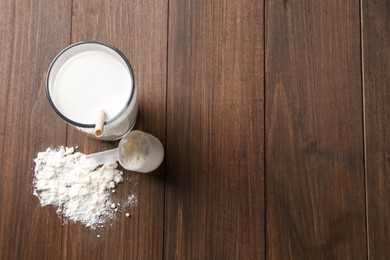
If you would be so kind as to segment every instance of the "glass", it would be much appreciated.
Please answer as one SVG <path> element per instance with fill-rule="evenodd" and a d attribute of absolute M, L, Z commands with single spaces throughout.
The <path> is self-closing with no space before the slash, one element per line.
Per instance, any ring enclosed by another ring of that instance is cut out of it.
<path fill-rule="evenodd" d="M 124 54 L 114 47 L 106 43 L 95 41 L 84 41 L 75 43 L 67 47 L 56 56 L 49 67 L 46 80 L 46 92 L 50 105 L 59 116 L 72 126 L 91 137 L 102 140 L 115 140 L 119 139 L 131 130 L 135 124 L 138 111 L 137 94 L 134 74 L 131 66 Z M 101 136 L 95 135 L 96 115 L 102 109 L 106 117 L 103 124 L 103 131 Z"/>

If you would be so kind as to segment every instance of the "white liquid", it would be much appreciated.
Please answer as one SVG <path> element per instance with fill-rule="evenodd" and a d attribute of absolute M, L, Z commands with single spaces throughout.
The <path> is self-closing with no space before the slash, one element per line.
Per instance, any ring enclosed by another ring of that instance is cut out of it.
<path fill-rule="evenodd" d="M 106 114 L 106 121 L 113 119 L 124 110 L 131 95 L 132 91 L 132 79 L 127 66 L 124 62 L 113 55 L 102 51 L 87 51 L 78 54 L 72 57 L 64 63 L 58 71 L 50 91 L 50 95 L 55 106 L 65 117 L 75 122 L 83 124 L 95 124 L 96 115 L 99 110 L 103 110 Z"/>
<path fill-rule="evenodd" d="M 117 140 L 130 131 L 136 122 L 138 110 L 137 93 L 131 68 L 126 60 L 121 54 L 111 47 L 99 42 L 80 42 L 68 47 L 57 56 L 50 67 L 47 79 L 47 93 L 52 106 L 59 115 L 72 126 L 94 138 L 102 140 Z M 102 136 L 98 137 L 94 135 L 94 128 L 96 123 L 98 112 L 104 110 L 106 117 Z"/>

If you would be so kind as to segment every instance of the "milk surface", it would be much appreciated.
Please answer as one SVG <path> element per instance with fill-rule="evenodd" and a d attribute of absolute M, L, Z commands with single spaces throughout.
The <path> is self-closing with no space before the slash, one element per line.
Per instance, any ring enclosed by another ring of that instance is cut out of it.
<path fill-rule="evenodd" d="M 132 91 L 132 79 L 126 63 L 114 55 L 101 51 L 87 51 L 78 54 L 72 57 L 61 66 L 54 80 L 53 85 L 50 90 L 50 95 L 52 100 L 59 112 L 72 121 L 83 124 L 95 124 L 96 115 L 99 110 L 103 110 L 106 114 L 106 122 L 115 117 L 123 111 L 129 101 Z"/>

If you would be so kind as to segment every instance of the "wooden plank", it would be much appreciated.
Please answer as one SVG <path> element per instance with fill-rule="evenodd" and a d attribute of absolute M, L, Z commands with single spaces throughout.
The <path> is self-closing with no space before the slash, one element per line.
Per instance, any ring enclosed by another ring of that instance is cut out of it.
<path fill-rule="evenodd" d="M 266 123 L 266 181 L 267 259 L 361 259 L 366 257 L 365 196 L 364 188 L 362 87 L 361 83 L 359 1 L 285 1 L 267 1 L 266 10 Z"/>
<path fill-rule="evenodd" d="M 364 82 L 365 108 L 366 148 L 367 207 L 368 213 L 368 240 L 369 256 L 373 259 L 386 259 L 390 254 L 390 227 L 389 225 L 390 213 L 389 207 L 390 203 L 390 135 L 389 131 L 390 125 L 390 29 L 390 6 L 388 1 L 363 1 L 362 9 L 363 13 L 363 28 Z"/>
<path fill-rule="evenodd" d="M 61 218 L 56 215 L 54 207 L 41 207 L 38 200 L 32 193 L 32 187 L 34 168 L 33 160 L 39 151 L 43 151 L 50 146 L 57 146 L 63 144 L 65 140 L 66 128 L 52 110 L 48 104 L 45 92 L 45 71 L 58 50 L 66 46 L 69 41 L 70 31 L 70 1 L 12 1 L 0 0 L 0 7 L 1 13 L 0 20 L 0 148 L 0 259 L 59 259 L 61 250 L 61 233 L 62 227 Z"/>
<path fill-rule="evenodd" d="M 263 1 L 252 0 L 234 1 L 189 1 L 176 0 L 170 1 L 169 22 L 167 121 L 167 161 L 165 235 L 165 259 L 256 259 L 264 257 L 264 204 L 263 137 L 264 133 L 263 66 Z"/>
<path fill-rule="evenodd" d="M 167 26 L 167 1 L 99 1 L 73 0 L 72 42 L 90 39 L 103 41 L 112 44 L 123 52 L 128 58 L 134 70 L 137 84 L 139 107 L 139 114 L 137 124 L 135 128 L 155 135 L 164 143 L 165 138 L 166 96 L 166 58 Z M 64 233 L 63 254 L 63 259 L 161 259 L 163 247 L 164 177 L 164 166 L 153 173 L 147 174 L 138 174 L 125 171 L 125 182 L 119 185 L 116 194 L 118 198 L 125 199 L 130 194 L 136 194 L 138 198 L 138 207 L 134 207 L 118 214 L 116 219 L 102 230 L 94 231 L 89 230 L 80 224 L 73 224 L 67 225 Z M 94 140 L 71 128 L 69 128 L 67 142 L 69 146 L 79 145 L 81 152 L 89 153 L 104 150 L 116 146 L 118 142 L 103 142 Z M 126 211 L 132 214 L 131 218 L 125 218 Z"/>

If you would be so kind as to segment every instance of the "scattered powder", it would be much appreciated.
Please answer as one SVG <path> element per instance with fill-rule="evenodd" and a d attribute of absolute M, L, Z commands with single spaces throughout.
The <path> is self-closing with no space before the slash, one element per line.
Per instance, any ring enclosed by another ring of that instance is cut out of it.
<path fill-rule="evenodd" d="M 124 204 L 125 207 L 134 206 L 136 206 L 138 202 L 137 196 L 133 195 L 135 194 L 130 194 L 132 195 L 129 195 L 127 200 Z"/>
<path fill-rule="evenodd" d="M 35 195 L 39 198 L 41 206 L 52 205 L 57 208 L 57 213 L 63 215 L 67 220 L 74 221 L 78 221 L 90 228 L 95 229 L 102 226 L 106 221 L 113 218 L 117 208 L 115 203 L 110 197 L 111 189 L 115 188 L 117 184 L 123 181 L 122 172 L 116 169 L 117 163 L 106 164 L 101 167 L 95 168 L 87 168 L 77 165 L 80 161 L 85 159 L 85 155 L 78 152 L 74 152 L 74 148 L 68 148 L 60 147 L 56 149 L 49 148 L 44 152 L 40 152 L 34 160 L 35 163 L 33 187 Z M 128 202 L 130 197 L 137 202 L 136 195 L 129 195 Z M 129 203 L 125 206 L 134 206 L 134 203 Z"/>

